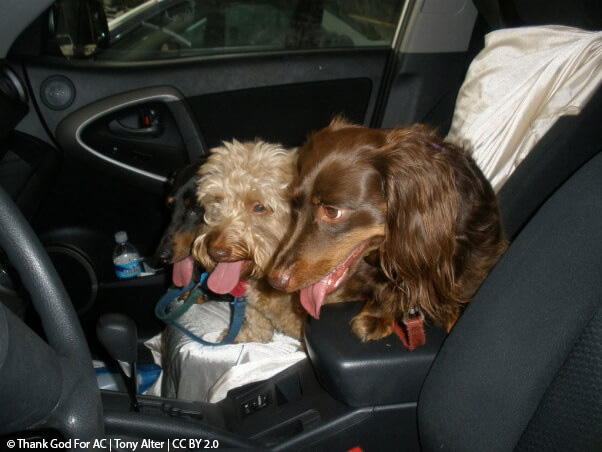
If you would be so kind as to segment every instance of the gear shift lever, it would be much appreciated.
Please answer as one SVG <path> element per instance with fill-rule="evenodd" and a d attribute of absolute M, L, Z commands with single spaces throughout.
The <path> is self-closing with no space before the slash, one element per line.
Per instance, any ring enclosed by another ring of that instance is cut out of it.
<path fill-rule="evenodd" d="M 112 314 L 103 314 L 98 320 L 96 329 L 98 338 L 111 357 L 117 361 L 125 381 L 131 403 L 131 407 L 133 411 L 139 411 L 139 407 L 137 397 L 138 389 L 136 369 L 137 353 L 137 331 L 136 324 L 128 317 L 122 314 L 110 313 Z"/>

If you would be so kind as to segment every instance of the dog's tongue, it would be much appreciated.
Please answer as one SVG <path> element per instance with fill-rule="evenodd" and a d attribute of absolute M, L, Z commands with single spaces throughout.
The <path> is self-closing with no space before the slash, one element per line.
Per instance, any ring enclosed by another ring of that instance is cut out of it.
<path fill-rule="evenodd" d="M 242 267 L 245 261 L 241 260 L 242 261 L 219 263 L 208 277 L 207 284 L 211 291 L 218 294 L 228 294 L 235 288 L 239 281 Z"/>
<path fill-rule="evenodd" d="M 308 287 L 301 289 L 300 294 L 300 302 L 307 312 L 314 318 L 319 319 L 320 311 L 322 305 L 326 294 L 329 276 L 328 276 L 320 281 Z"/>
<path fill-rule="evenodd" d="M 185 287 L 189 285 L 192 279 L 193 268 L 194 264 L 193 258 L 190 256 L 173 264 L 172 277 L 172 281 L 175 286 L 180 287 Z"/>
<path fill-rule="evenodd" d="M 333 270 L 321 280 L 314 284 L 300 290 L 300 301 L 302 305 L 310 315 L 319 320 L 320 311 L 324 301 L 325 296 L 335 290 L 340 286 L 347 276 L 350 265 L 358 258 L 359 258 L 370 242 L 365 240 L 342 262 Z"/>
<path fill-rule="evenodd" d="M 325 296 L 335 290 L 340 286 L 347 276 L 350 263 L 359 255 L 365 246 L 360 246 L 342 263 L 329 274 L 316 283 L 308 287 L 301 289 L 300 294 L 300 301 L 302 305 L 310 315 L 319 320 L 320 312 Z"/>

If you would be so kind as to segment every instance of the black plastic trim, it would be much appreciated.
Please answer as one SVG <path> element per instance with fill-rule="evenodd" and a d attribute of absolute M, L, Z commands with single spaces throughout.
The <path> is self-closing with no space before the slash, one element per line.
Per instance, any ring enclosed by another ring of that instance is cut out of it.
<path fill-rule="evenodd" d="M 351 332 L 350 320 L 361 311 L 364 302 L 349 302 L 323 306 L 319 320 L 310 319 L 306 328 L 306 345 L 319 381 L 326 390 L 340 401 L 352 407 L 362 407 L 416 402 L 424 379 L 446 335 L 445 330 L 425 325 L 426 344 L 411 352 L 406 349 L 399 338 L 393 334 L 386 338 L 364 344 Z"/>

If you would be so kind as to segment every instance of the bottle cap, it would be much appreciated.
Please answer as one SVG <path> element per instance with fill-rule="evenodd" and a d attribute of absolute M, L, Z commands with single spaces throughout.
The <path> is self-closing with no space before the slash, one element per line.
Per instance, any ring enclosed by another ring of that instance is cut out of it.
<path fill-rule="evenodd" d="M 117 231 L 119 232 L 115 233 L 115 241 L 118 243 L 123 243 L 127 241 L 128 239 L 127 232 L 125 231 Z"/>

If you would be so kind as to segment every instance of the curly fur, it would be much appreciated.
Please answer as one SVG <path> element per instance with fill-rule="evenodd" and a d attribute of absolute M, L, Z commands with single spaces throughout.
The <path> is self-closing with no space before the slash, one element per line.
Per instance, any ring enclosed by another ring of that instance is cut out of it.
<path fill-rule="evenodd" d="M 205 209 L 205 218 L 206 227 L 193 243 L 193 256 L 210 272 L 221 262 L 246 261 L 241 273 L 241 279 L 248 280 L 249 285 L 247 289 L 248 305 L 245 321 L 235 342 L 247 342 L 252 341 L 269 342 L 275 329 L 300 339 L 302 334 L 305 315 L 294 301 L 293 296 L 274 290 L 263 279 L 271 263 L 272 257 L 290 224 L 290 187 L 296 175 L 297 152 L 285 149 L 278 145 L 259 141 L 242 143 L 234 140 L 212 150 L 207 162 L 199 171 L 201 178 L 197 192 L 198 201 Z"/>
<path fill-rule="evenodd" d="M 327 128 L 312 135 L 300 150 L 299 164 L 300 174 L 293 201 L 294 230 L 276 255 L 269 279 L 272 286 L 290 292 L 301 290 L 301 302 L 316 317 L 322 303 L 362 299 L 367 301 L 364 310 L 352 320 L 352 331 L 364 341 L 379 339 L 392 333 L 395 322 L 399 322 L 412 308 L 417 308 L 432 322 L 449 330 L 506 248 L 497 201 L 492 188 L 467 151 L 441 140 L 434 131 L 423 125 L 385 130 L 370 129 L 350 124 L 337 117 Z M 327 292 L 324 300 L 317 303 L 315 294 L 321 286 Z"/>

